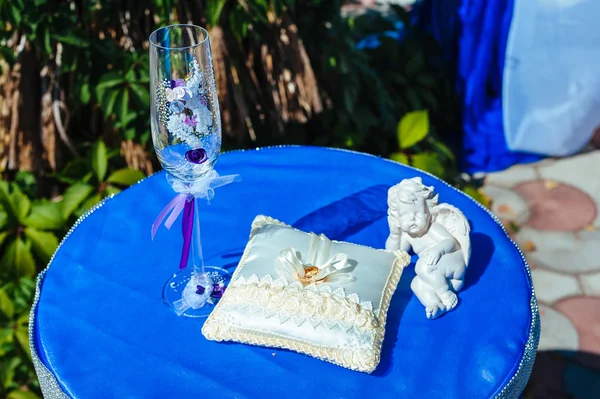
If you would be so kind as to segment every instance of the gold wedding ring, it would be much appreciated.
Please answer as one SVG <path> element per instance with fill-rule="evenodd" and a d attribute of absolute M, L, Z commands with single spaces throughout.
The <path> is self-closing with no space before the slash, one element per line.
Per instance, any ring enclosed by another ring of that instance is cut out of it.
<path fill-rule="evenodd" d="M 315 266 L 311 265 L 307 266 L 304 266 L 304 275 L 301 279 L 300 277 L 300 282 L 304 285 L 321 282 L 325 280 L 327 276 L 318 280 L 316 279 L 318 275 L 319 271 L 319 268 Z"/>

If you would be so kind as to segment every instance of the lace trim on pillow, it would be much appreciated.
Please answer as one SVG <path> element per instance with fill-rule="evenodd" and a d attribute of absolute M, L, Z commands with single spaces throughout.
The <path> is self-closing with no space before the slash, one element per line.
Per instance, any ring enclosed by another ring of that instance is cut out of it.
<path fill-rule="evenodd" d="M 330 329 L 338 326 L 346 331 L 354 327 L 358 330 L 367 329 L 372 330 L 379 325 L 377 318 L 373 311 L 373 306 L 371 302 L 360 302 L 358 295 L 354 293 L 347 296 L 343 288 L 339 288 L 334 291 L 328 286 L 321 286 L 311 285 L 304 287 L 298 282 L 288 283 L 284 277 L 274 280 L 269 274 L 261 279 L 254 275 L 248 279 L 241 277 L 228 287 L 223 309 L 239 309 L 261 314 L 266 318 L 277 316 L 280 323 L 284 323 L 291 319 L 298 327 L 308 321 L 314 327 L 323 325 Z"/>
<path fill-rule="evenodd" d="M 265 347 L 287 349 L 303 354 L 356 371 L 371 372 L 375 369 L 380 360 L 381 344 L 383 340 L 383 328 L 376 328 L 377 333 L 370 346 L 362 346 L 355 348 L 340 348 L 317 344 L 304 340 L 294 338 L 271 332 L 235 327 L 219 320 L 219 316 L 211 317 L 204 324 L 202 331 L 205 337 L 217 341 L 230 341 Z"/>

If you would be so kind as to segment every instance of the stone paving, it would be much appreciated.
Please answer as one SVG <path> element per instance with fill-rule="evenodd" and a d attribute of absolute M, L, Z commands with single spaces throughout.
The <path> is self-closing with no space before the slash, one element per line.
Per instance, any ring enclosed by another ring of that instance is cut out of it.
<path fill-rule="evenodd" d="M 600 202 L 600 151 L 589 151 L 573 157 L 561 159 L 549 159 L 531 165 L 518 165 L 504 171 L 487 175 L 482 191 L 491 199 L 491 208 L 504 222 L 513 238 L 524 252 L 531 266 L 536 294 L 540 304 L 542 333 L 536 362 L 525 398 L 600 398 L 600 215 L 598 211 Z"/>

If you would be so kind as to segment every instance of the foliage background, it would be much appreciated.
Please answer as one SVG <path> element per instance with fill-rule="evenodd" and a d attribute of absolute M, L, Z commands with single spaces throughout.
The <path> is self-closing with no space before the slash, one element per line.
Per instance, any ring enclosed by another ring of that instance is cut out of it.
<path fill-rule="evenodd" d="M 342 17 L 342 0 L 0 0 L 0 235 L 0 396 L 14 399 L 39 397 L 40 393 L 31 360 L 27 336 L 28 313 L 33 296 L 35 275 L 46 265 L 64 234 L 77 218 L 101 199 L 116 193 L 159 168 L 152 150 L 149 127 L 148 36 L 155 28 L 176 22 L 203 25 L 210 33 L 224 130 L 224 150 L 278 144 L 298 144 L 340 147 L 377 154 L 424 169 L 453 182 L 458 172 L 453 150 L 460 129 L 459 110 L 450 70 L 442 61 L 437 43 L 420 26 L 414 14 L 395 6 L 391 15 L 368 13 L 354 17 Z M 469 193 L 478 194 L 468 186 Z"/>

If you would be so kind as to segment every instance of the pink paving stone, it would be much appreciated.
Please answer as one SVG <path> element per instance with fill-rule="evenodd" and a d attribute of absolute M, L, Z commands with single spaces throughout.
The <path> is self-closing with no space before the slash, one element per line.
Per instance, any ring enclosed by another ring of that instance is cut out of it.
<path fill-rule="evenodd" d="M 573 324 L 578 331 L 579 339 L 579 351 L 585 354 L 600 354 L 600 297 L 579 296 L 565 299 L 554 305 L 554 308 L 564 314 Z"/>
<path fill-rule="evenodd" d="M 572 186 L 562 183 L 549 190 L 541 179 L 522 183 L 512 189 L 526 199 L 531 207 L 531 215 L 526 224 L 531 227 L 539 230 L 560 231 L 578 231 L 593 223 L 596 217 L 596 205 L 592 198 L 584 192 Z"/>

